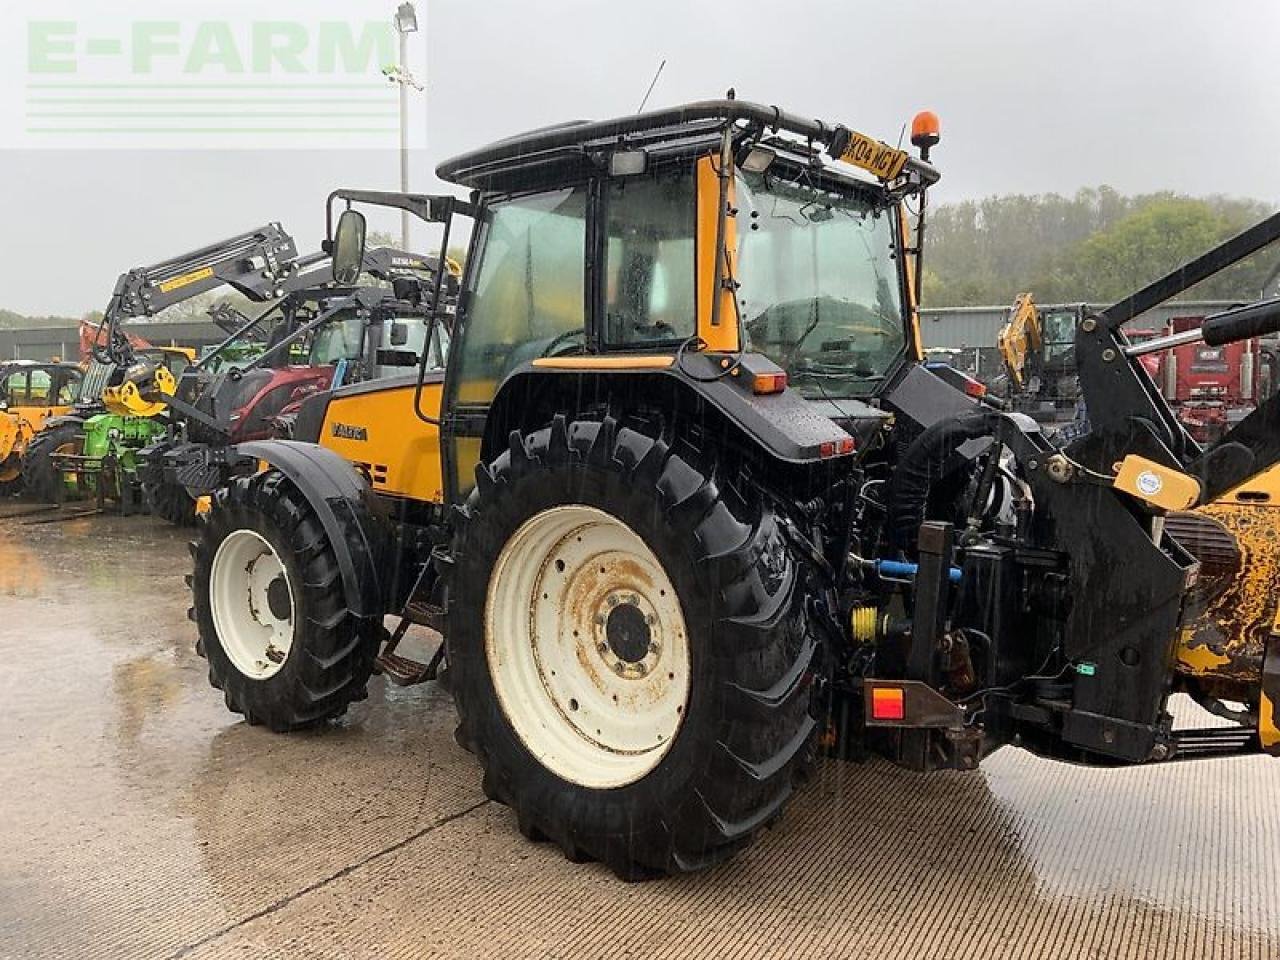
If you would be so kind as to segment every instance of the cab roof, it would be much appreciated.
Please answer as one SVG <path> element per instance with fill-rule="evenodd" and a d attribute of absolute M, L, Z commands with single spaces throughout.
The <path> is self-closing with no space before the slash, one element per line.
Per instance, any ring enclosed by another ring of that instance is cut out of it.
<path fill-rule="evenodd" d="M 679 155 L 709 148 L 728 124 L 738 124 L 746 137 L 788 134 L 819 149 L 828 149 L 849 131 L 839 124 L 801 117 L 771 106 L 734 99 L 700 101 L 604 121 L 577 121 L 532 130 L 450 158 L 437 166 L 437 174 L 444 180 L 482 191 L 502 190 L 531 181 L 571 181 L 600 168 L 615 149 L 645 149 L 652 152 Z M 912 157 L 905 169 L 930 184 L 939 178 L 935 168 Z"/>

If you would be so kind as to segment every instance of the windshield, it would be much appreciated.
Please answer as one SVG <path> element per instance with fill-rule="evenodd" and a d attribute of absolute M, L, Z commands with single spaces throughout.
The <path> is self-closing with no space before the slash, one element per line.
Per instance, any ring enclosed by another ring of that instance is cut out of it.
<path fill-rule="evenodd" d="M 764 353 L 788 371 L 790 384 L 808 398 L 853 397 L 871 393 L 902 354 L 906 343 L 894 239 L 895 221 L 889 209 L 855 196 L 832 192 L 809 183 L 807 175 L 791 181 L 774 175 L 740 174 L 737 187 L 739 260 L 737 274 L 739 303 L 750 349 Z"/>
<path fill-rule="evenodd" d="M 1046 311 L 1041 318 L 1045 359 L 1051 362 L 1057 361 L 1070 362 L 1074 352 L 1076 317 L 1074 311 Z"/>
<path fill-rule="evenodd" d="M 317 366 L 333 365 L 342 360 L 355 360 L 361 357 L 364 326 L 363 319 L 353 310 L 342 310 L 315 332 L 309 359 L 310 365 Z"/>

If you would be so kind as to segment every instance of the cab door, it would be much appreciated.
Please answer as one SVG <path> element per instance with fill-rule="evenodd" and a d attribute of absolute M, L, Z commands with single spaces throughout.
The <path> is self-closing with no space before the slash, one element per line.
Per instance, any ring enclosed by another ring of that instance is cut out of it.
<path fill-rule="evenodd" d="M 491 200 L 481 209 L 473 235 L 450 353 L 441 420 L 447 501 L 460 503 L 472 489 L 488 412 L 501 382 L 518 366 L 550 353 L 584 347 L 588 312 L 587 253 L 587 225 L 593 190 L 586 183 L 573 187 L 514 195 Z"/>

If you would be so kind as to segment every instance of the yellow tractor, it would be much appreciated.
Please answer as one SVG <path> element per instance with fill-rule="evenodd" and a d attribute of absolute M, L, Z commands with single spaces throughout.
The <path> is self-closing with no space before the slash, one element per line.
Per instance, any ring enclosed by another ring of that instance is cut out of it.
<path fill-rule="evenodd" d="M 23 489 L 22 470 L 23 458 L 29 443 L 50 418 L 64 415 L 71 410 L 79 395 L 83 372 L 77 364 L 55 361 L 44 362 L 15 360 L 0 363 L 0 496 L 16 493 Z"/>
<path fill-rule="evenodd" d="M 1222 250 L 1078 325 L 1075 351 L 1094 430 L 1068 447 L 1055 446 L 1032 420 L 1000 410 L 957 371 L 923 364 L 916 308 L 921 221 L 910 232 L 907 211 L 939 177 L 927 154 L 937 139 L 936 117 L 917 117 L 914 156 L 835 123 L 731 99 L 532 131 L 446 161 L 439 176 L 471 191 L 469 198 L 338 190 L 330 199 L 328 243 L 338 278 L 359 268 L 367 205 L 400 209 L 442 226 L 444 250 L 455 216 L 474 220 L 446 370 L 345 387 L 303 400 L 292 439 L 243 443 L 227 453 L 235 475 L 209 497 L 193 552 L 191 612 L 213 684 L 246 720 L 283 732 L 327 721 L 361 698 L 374 668 L 402 684 L 446 677 L 459 717 L 457 737 L 482 767 L 485 793 L 512 808 L 521 832 L 632 878 L 697 869 L 729 857 L 782 814 L 815 748 L 863 747 L 919 771 L 975 769 L 990 752 L 1011 743 L 1056 759 L 1115 766 L 1279 751 L 1280 647 L 1269 633 L 1258 656 L 1223 655 L 1235 670 L 1219 689 L 1189 667 L 1180 641 L 1201 564 L 1174 530 L 1170 514 L 1219 499 L 1280 459 L 1280 403 L 1270 400 L 1215 447 L 1203 450 L 1180 429 L 1120 328 L 1129 315 L 1232 262 Z M 1209 319 L 1196 334 L 1212 345 L 1280 329 L 1280 303 L 1271 300 Z M 1236 722 L 1223 728 L 1174 730 L 1167 699 L 1193 681 Z M 396 652 L 411 622 L 439 627 L 444 642 L 426 663 Z M 1280 236 L 1276 216 L 1227 245 L 1232 256 Z"/>

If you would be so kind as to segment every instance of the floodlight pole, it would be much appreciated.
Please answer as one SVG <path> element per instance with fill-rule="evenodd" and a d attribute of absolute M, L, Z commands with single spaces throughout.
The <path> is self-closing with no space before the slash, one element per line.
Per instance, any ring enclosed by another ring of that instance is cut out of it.
<path fill-rule="evenodd" d="M 400 131 L 400 188 L 403 193 L 409 193 L 409 93 L 407 80 L 408 75 L 408 35 L 418 29 L 415 10 L 412 3 L 405 2 L 399 6 L 394 22 L 399 36 L 399 66 L 400 70 L 399 89 Z M 402 221 L 401 239 L 402 249 L 410 250 L 410 214 L 402 209 L 401 215 Z"/>

